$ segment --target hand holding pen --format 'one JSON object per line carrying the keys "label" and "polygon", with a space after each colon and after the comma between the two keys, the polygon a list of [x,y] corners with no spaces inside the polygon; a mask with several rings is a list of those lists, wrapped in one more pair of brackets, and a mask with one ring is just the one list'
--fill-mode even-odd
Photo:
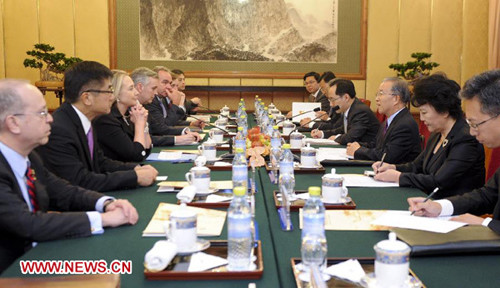
{"label": "hand holding pen", "polygon": [[412,210],[411,215],[413,215],[418,212],[420,216],[436,217],[440,215],[441,211],[441,205],[438,203],[432,201],[428,202],[439,190],[437,186],[426,198],[420,197],[408,198],[408,202],[410,206],[410,210]]}

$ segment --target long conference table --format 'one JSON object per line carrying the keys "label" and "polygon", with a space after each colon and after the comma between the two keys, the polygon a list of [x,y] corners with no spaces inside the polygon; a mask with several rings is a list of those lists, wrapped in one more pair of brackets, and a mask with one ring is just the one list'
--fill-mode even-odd
{"label": "long conference table", "polygon": [[[7,269],[0,277],[41,277],[61,275],[22,275],[19,266],[19,260],[106,260],[108,264],[115,260],[131,260],[133,273],[121,275],[121,287],[247,287],[249,283],[256,283],[256,287],[296,287],[290,261],[291,257],[300,257],[301,237],[298,212],[292,212],[293,231],[282,231],[273,198],[273,190],[277,190],[278,186],[271,183],[265,169],[257,168],[256,219],[258,223],[264,266],[264,272],[261,279],[249,280],[153,281],[144,278],[144,254],[161,238],[142,237],[142,232],[151,219],[160,202],[176,203],[175,193],[157,193],[157,186],[105,193],[118,198],[127,199],[136,207],[140,217],[137,225],[106,229],[103,235],[75,239],[44,242],[29,251]],[[496,273],[500,259],[500,255],[481,255],[440,256],[430,257],[411,257],[410,267],[427,287],[500,287],[500,277]],[[377,242],[387,238],[388,231],[326,231],[328,246],[328,257],[374,257],[373,247]],[[356,203],[358,209],[380,209],[405,210],[409,207],[405,198],[424,195],[420,190],[408,188],[349,188],[349,193]],[[184,175],[192,167],[192,163],[147,162],[158,169],[160,175],[168,175],[169,181],[185,181]],[[296,174],[296,190],[305,190],[310,186],[321,186],[321,174]],[[211,180],[231,180],[231,171],[211,171]],[[337,173],[362,173],[367,167],[337,167]],[[227,219],[220,237],[207,237],[204,239],[227,240]],[[177,146],[173,149],[195,149],[196,146]],[[155,152],[159,152],[162,148],[154,148]],[[331,167],[325,167],[328,171]]]}

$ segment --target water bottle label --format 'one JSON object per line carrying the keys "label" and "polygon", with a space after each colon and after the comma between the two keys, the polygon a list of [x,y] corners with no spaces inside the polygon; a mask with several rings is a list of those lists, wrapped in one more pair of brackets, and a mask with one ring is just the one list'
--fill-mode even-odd
{"label": "water bottle label", "polygon": [[303,229],[302,234],[318,234],[322,235],[324,232],[324,215],[314,215],[313,217],[309,217],[306,215],[304,215],[303,220]]}
{"label": "water bottle label", "polygon": [[279,138],[272,138],[271,141],[271,147],[275,148],[279,148],[281,145],[281,139]]}
{"label": "water bottle label", "polygon": [[245,166],[233,166],[232,171],[232,177],[233,181],[246,181],[248,178],[248,168]]}
{"label": "water bottle label", "polygon": [[294,172],[293,166],[293,162],[282,162],[284,161],[280,162],[280,174],[289,173],[293,175],[293,170]]}
{"label": "water bottle label", "polygon": [[246,140],[244,139],[238,139],[236,140],[235,141],[235,147],[237,148],[241,148],[245,149],[246,147]]}
{"label": "water bottle label", "polygon": [[228,217],[228,238],[250,238],[251,236],[251,215],[250,214],[243,216],[243,215],[236,217],[232,217],[230,214]]}

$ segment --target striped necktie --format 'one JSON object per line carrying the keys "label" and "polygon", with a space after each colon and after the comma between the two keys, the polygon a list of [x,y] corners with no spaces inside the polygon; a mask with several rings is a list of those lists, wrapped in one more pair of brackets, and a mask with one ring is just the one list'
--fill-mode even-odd
{"label": "striped necktie", "polygon": [[34,170],[30,168],[29,164],[25,175],[26,177],[27,187],[30,203],[33,209],[33,212],[37,212],[39,209],[39,207],[36,199],[36,195],[35,191],[36,191],[34,183],[36,179],[35,176]]}
{"label": "striped necktie", "polygon": [[344,132],[347,133],[347,128],[348,124],[347,117],[344,113],[343,115],[344,127]]}

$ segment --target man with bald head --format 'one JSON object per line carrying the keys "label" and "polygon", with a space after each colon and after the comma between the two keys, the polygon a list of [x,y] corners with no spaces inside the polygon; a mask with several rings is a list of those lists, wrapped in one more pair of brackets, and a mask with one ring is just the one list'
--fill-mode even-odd
{"label": "man with bald head", "polygon": [[[138,219],[137,210],[126,200],[117,200],[99,193],[71,185],[47,171],[37,153],[33,149],[48,142],[53,118],[48,112],[43,96],[37,88],[24,81],[5,79],[0,81],[0,231],[0,273],[26,251],[40,242],[58,239],[82,237],[103,233],[103,227],[112,227],[128,224],[135,224]],[[61,211],[61,213],[47,213],[47,211]]]}

